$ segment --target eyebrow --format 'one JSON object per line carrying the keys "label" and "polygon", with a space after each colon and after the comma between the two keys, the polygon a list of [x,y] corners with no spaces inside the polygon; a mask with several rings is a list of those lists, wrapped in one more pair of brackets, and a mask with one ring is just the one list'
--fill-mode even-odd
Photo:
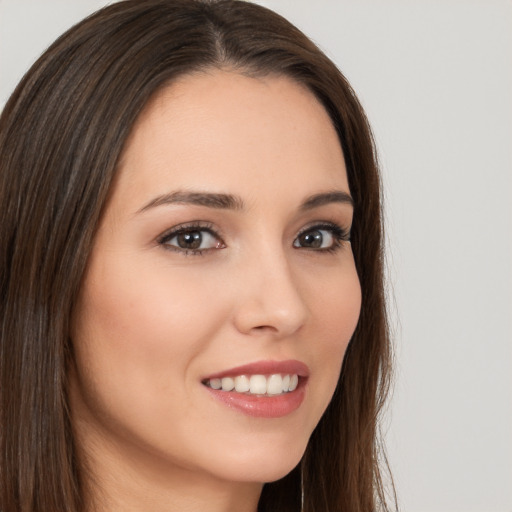
{"label": "eyebrow", "polygon": [[302,211],[306,211],[328,204],[333,203],[337,203],[348,204],[354,208],[354,202],[351,196],[347,192],[341,191],[331,191],[329,192],[321,193],[313,195],[306,199],[301,205],[299,209]]}
{"label": "eyebrow", "polygon": [[177,191],[171,193],[162,195],[155,198],[148,203],[137,212],[140,213],[157,206],[171,204],[189,204],[208,207],[210,208],[219,209],[242,210],[244,206],[242,199],[236,196],[230,194]]}
{"label": "eyebrow", "polygon": [[[147,210],[158,206],[172,204],[188,204],[202,206],[215,209],[242,210],[245,208],[244,201],[239,197],[231,194],[183,191],[177,191],[156,197],[136,212],[141,213]],[[346,192],[337,190],[313,195],[305,199],[301,204],[299,208],[300,211],[306,211],[332,203],[337,203],[348,204],[354,207],[354,202],[351,196]]]}

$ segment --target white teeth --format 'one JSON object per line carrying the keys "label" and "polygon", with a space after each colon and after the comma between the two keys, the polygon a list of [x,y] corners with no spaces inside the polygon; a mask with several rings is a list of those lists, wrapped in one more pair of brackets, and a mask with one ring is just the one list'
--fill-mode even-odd
{"label": "white teeth", "polygon": [[268,376],[260,375],[254,375],[250,376],[242,375],[234,377],[214,378],[207,380],[205,384],[215,390],[230,391],[235,391],[239,393],[245,393],[259,395],[268,395],[273,396],[293,391],[297,388],[299,380],[298,375],[294,374],[290,375],[273,374]]}
{"label": "white teeth", "polygon": [[267,379],[262,375],[254,375],[250,377],[250,394],[265,394],[267,391]]}
{"label": "white teeth", "polygon": [[235,378],[234,383],[235,381],[235,390],[240,393],[247,392],[250,390],[250,382],[248,377],[244,375]]}
{"label": "white teeth", "polygon": [[233,390],[235,386],[233,378],[229,377],[224,377],[226,378],[222,378],[221,383],[222,381],[222,390],[225,391],[229,391]]}
{"label": "white teeth", "polygon": [[216,389],[221,389],[222,387],[222,383],[221,379],[215,378],[214,379],[210,379],[209,383],[211,388]]}
{"label": "white teeth", "polygon": [[276,395],[282,393],[283,381],[282,377],[278,374],[274,374],[269,377],[267,381],[267,394],[272,395]]}
{"label": "white teeth", "polygon": [[289,391],[290,377],[289,375],[285,375],[282,380],[282,390],[283,392],[287,392]]}

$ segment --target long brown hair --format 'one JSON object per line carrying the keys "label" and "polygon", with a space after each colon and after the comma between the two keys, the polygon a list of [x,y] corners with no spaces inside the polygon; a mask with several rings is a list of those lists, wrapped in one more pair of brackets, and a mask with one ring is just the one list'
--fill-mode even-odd
{"label": "long brown hair", "polygon": [[73,437],[66,393],[66,370],[72,353],[69,337],[69,321],[99,219],[116,172],[117,162],[134,122],[152,95],[180,75],[211,67],[233,69],[252,76],[283,74],[308,87],[323,104],[336,128],[345,157],[350,189],[355,202],[352,246],[362,289],[362,308],[359,323],[347,350],[335,396],[312,436],[302,462],[281,481],[265,484],[258,509],[267,512],[372,512],[386,507],[381,475],[378,417],[389,387],[390,351],[383,290],[381,196],[377,164],[371,132],[363,111],[351,87],[335,66],[307,37],[280,16],[258,5],[234,0],[126,0],[103,9],[66,32],[37,61],[12,94],[0,118],[0,415],[0,511],[7,512],[85,511],[84,481]]}

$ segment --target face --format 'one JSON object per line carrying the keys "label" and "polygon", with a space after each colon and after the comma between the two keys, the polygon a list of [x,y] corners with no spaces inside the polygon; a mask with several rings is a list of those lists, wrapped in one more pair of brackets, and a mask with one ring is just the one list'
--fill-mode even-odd
{"label": "face", "polygon": [[358,321],[361,296],[349,238],[353,212],[342,150],[326,111],[310,92],[285,77],[250,78],[223,70],[184,77],[154,97],[136,124],[121,159],[118,175],[96,237],[71,324],[76,367],[70,373],[72,418],[80,436],[112,461],[124,459],[139,467],[154,467],[227,481],[264,482],[281,478],[299,462],[310,436],[328,404],[335,389],[346,347]]}

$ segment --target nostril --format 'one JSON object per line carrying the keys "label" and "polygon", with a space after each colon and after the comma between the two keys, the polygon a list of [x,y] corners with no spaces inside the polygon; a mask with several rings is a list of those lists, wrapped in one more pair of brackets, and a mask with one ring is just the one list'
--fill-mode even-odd
{"label": "nostril", "polygon": [[268,331],[271,332],[278,332],[278,329],[275,327],[271,325],[262,325],[260,326],[256,326],[252,329],[255,331],[264,333]]}

